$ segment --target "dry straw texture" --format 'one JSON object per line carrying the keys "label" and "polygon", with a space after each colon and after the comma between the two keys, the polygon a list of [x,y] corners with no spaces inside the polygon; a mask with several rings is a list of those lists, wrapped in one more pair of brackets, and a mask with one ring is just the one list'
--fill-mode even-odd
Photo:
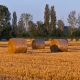
{"label": "dry straw texture", "polygon": [[28,42],[30,42],[32,40],[30,39],[24,39]]}
{"label": "dry straw texture", "polygon": [[80,41],[80,39],[77,40]]}
{"label": "dry straw texture", "polygon": [[35,39],[33,38],[30,40],[33,41]]}
{"label": "dry straw texture", "polygon": [[68,41],[65,39],[54,39],[51,41],[50,48],[51,52],[53,52],[64,51],[68,51]]}
{"label": "dry straw texture", "polygon": [[52,39],[48,39],[48,41],[52,41]]}
{"label": "dry straw texture", "polygon": [[28,41],[26,42],[31,42],[35,39],[31,38],[33,39],[28,38],[24,40]]}
{"label": "dry straw texture", "polygon": [[45,43],[43,39],[34,39],[32,42],[32,49],[45,49]]}
{"label": "dry straw texture", "polygon": [[[37,49],[38,50],[32,50],[32,45],[28,46],[27,53],[28,54],[14,54],[12,55],[8,54],[7,43],[9,42],[1,42],[0,40],[0,80],[80,80],[80,41],[79,43],[69,42],[68,45],[68,52],[58,52],[58,54],[54,53],[52,53],[48,50],[50,50],[50,45],[48,45],[52,42],[50,41],[45,41],[46,47],[45,45],[45,49],[41,49],[43,50],[41,51],[45,50],[43,51],[45,52],[40,52],[40,54],[38,54],[41,50]],[[32,54],[30,53],[31,51],[32,53]],[[27,45],[29,44],[28,42]]]}
{"label": "dry straw texture", "polygon": [[71,40],[71,39],[67,39],[69,43]]}
{"label": "dry straw texture", "polygon": [[72,42],[76,42],[76,39],[72,39]]}
{"label": "dry straw texture", "polygon": [[10,40],[9,38],[8,47],[8,52],[11,53],[26,53],[27,49],[27,44],[25,40],[26,39],[20,38],[11,38]]}

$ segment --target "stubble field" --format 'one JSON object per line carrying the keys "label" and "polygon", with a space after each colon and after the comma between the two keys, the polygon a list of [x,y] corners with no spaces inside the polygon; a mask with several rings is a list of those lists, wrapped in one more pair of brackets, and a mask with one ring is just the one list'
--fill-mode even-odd
{"label": "stubble field", "polygon": [[80,80],[80,44],[79,40],[78,42],[69,42],[68,45],[68,52],[61,52],[51,53],[50,50],[49,46],[51,41],[45,41],[46,47],[45,49],[37,50],[32,50],[31,46],[31,42],[27,42],[28,46],[27,52],[25,53],[13,54],[9,54],[8,51],[7,47],[8,41],[0,41],[0,80]]}

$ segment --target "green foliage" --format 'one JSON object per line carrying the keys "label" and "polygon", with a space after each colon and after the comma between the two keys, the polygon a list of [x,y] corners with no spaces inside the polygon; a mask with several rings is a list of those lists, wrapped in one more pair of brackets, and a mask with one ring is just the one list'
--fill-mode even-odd
{"label": "green foliage", "polygon": [[68,26],[64,26],[64,30],[63,33],[65,37],[70,37],[71,36],[70,33]]}
{"label": "green foliage", "polygon": [[17,35],[17,16],[15,11],[14,10],[13,15],[12,24],[14,37],[18,36]]}
{"label": "green foliage", "polygon": [[25,32],[25,29],[23,20],[20,20],[18,23],[18,28],[17,26],[18,30],[17,28],[19,34],[20,31],[21,32]]}
{"label": "green foliage", "polygon": [[78,18],[76,22],[77,22],[77,25],[80,31],[80,14],[78,14]]}
{"label": "green foliage", "polygon": [[57,26],[58,24],[58,29],[61,29],[59,30],[64,31],[64,22],[62,20],[58,20]]}
{"label": "green foliage", "polygon": [[29,33],[28,32],[24,33],[26,32],[21,32],[17,34],[17,38],[26,38],[30,37]]}
{"label": "green foliage", "polygon": [[1,33],[3,29],[4,28],[0,27],[0,39],[2,39],[1,34]]}
{"label": "green foliage", "polygon": [[80,37],[80,31],[78,30],[72,33],[72,37]]}
{"label": "green foliage", "polygon": [[[0,39],[5,38],[3,39],[8,39],[14,37],[22,37],[27,38],[25,37],[32,38],[42,38],[46,39],[45,38],[47,39],[52,37],[56,38],[67,37],[80,37],[80,14],[78,14],[78,18],[76,20],[75,14],[76,16],[76,11],[69,12],[71,13],[68,16],[68,20],[69,26],[64,26],[64,22],[62,20],[58,20],[58,27],[56,30],[56,12],[53,5],[52,7],[51,5],[51,9],[49,9],[49,5],[47,4],[46,3],[44,14],[44,23],[40,21],[37,21],[37,24],[32,21],[33,17],[31,14],[27,13],[22,13],[20,17],[20,19],[17,26],[17,16],[15,11],[13,12],[12,25],[12,27],[10,23],[11,15],[7,7],[2,5],[0,5]],[[76,29],[76,24],[79,27],[77,28]]]}
{"label": "green foliage", "polygon": [[51,34],[51,37],[63,37],[64,36],[63,32],[59,29],[55,29]]}
{"label": "green foliage", "polygon": [[44,24],[40,21],[37,21],[37,37],[46,37],[46,33],[44,28]]}
{"label": "green foliage", "polygon": [[11,34],[11,29],[10,20],[11,18],[10,13],[7,7],[2,5],[0,5],[0,38],[10,39],[8,38],[12,37]]}
{"label": "green foliage", "polygon": [[17,26],[17,16],[15,10],[13,13],[13,17],[12,22],[13,28],[14,30]]}
{"label": "green foliage", "polygon": [[27,23],[33,19],[33,16],[32,15],[27,13],[22,13],[24,14],[21,14],[20,18],[20,22],[21,20],[23,25],[22,26],[25,30],[25,32],[28,31],[29,24]]}
{"label": "green foliage", "polygon": [[49,30],[49,26],[50,14],[49,5],[47,3],[45,7],[44,18],[44,22],[47,32]]}
{"label": "green foliage", "polygon": [[30,35],[31,38],[33,38],[37,36],[37,33],[36,24],[33,23],[33,21],[29,21],[28,25],[29,23],[28,31]]}
{"label": "green foliage", "polygon": [[54,9],[54,6],[51,6],[51,31],[55,30],[56,28],[56,13]]}
{"label": "green foliage", "polygon": [[11,29],[12,31],[11,26],[9,22],[7,26],[4,26],[4,27],[1,32],[1,38],[8,39],[12,37],[13,37],[11,31]]}
{"label": "green foliage", "polygon": [[75,28],[76,23],[76,19],[75,14],[76,16],[76,11],[74,11],[70,12],[70,14],[68,15],[68,19],[67,19],[69,24],[71,27],[70,33],[72,34],[73,31],[72,28]]}
{"label": "green foliage", "polygon": [[7,25],[11,18],[10,13],[7,7],[2,5],[0,5],[0,27],[2,27],[7,26]]}

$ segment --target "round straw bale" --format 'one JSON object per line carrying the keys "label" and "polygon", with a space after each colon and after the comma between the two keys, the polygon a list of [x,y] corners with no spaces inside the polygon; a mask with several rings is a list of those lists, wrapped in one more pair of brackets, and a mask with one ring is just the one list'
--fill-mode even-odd
{"label": "round straw bale", "polygon": [[51,52],[61,52],[68,51],[68,41],[65,39],[54,39],[51,41],[50,48]]}
{"label": "round straw bale", "polygon": [[76,39],[72,39],[72,42],[76,42]]}
{"label": "round straw bale", "polygon": [[32,42],[32,49],[45,49],[45,43],[43,39],[34,39]]}
{"label": "round straw bale", "polygon": [[27,44],[25,40],[26,39],[20,38],[11,38],[10,40],[9,38],[8,47],[8,52],[11,53],[26,53],[27,49]]}

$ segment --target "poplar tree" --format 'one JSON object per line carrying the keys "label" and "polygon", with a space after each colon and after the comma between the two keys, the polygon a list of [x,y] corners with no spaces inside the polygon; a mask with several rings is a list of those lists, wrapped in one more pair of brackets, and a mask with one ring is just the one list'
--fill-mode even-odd
{"label": "poplar tree", "polygon": [[49,26],[50,14],[49,5],[47,3],[45,7],[44,18],[44,22],[46,30],[49,31]]}
{"label": "poplar tree", "polygon": [[51,31],[55,30],[56,28],[56,13],[54,7],[55,6],[51,6]]}
{"label": "poplar tree", "polygon": [[14,38],[17,34],[17,16],[15,10],[13,13],[12,25],[13,28]]}

